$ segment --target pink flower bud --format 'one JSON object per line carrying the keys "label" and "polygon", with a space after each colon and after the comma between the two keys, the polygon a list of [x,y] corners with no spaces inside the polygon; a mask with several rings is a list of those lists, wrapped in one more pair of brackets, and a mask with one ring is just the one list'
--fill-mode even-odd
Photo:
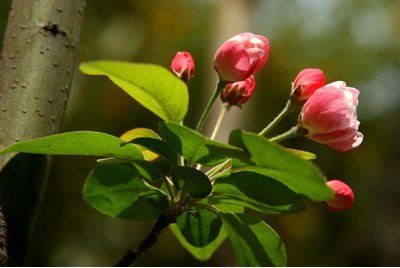
{"label": "pink flower bud", "polygon": [[356,88],[347,87],[345,82],[339,81],[329,84],[315,91],[313,95],[305,102],[299,117],[299,126],[306,136],[318,143],[325,144],[336,150],[344,152],[352,149],[360,145],[363,139],[363,134],[357,131],[360,123],[357,118],[356,108],[358,104],[358,98],[359,92]]}
{"label": "pink flower bud", "polygon": [[178,77],[186,83],[194,76],[195,66],[194,61],[190,53],[186,52],[182,51],[184,52],[177,52],[174,57],[170,66],[170,70],[174,72]]}
{"label": "pink flower bud", "polygon": [[250,76],[261,70],[265,64],[269,56],[270,45],[266,37],[247,32],[236,35],[222,44],[217,51],[214,58],[214,67],[218,74],[219,74],[220,80],[227,82],[233,82],[246,80]]}
{"label": "pink flower bud", "polygon": [[230,105],[228,106],[233,106],[235,105],[240,107],[240,106],[248,101],[248,100],[252,95],[255,89],[255,81],[254,76],[250,76],[250,77],[243,81],[240,81],[228,84],[226,86],[221,93],[221,101],[226,102]]}
{"label": "pink flower bud", "polygon": [[308,68],[310,69],[304,69],[298,73],[292,85],[291,94],[297,98],[301,102],[305,101],[319,88],[325,85],[325,80],[324,73],[319,69],[314,69]]}
{"label": "pink flower bud", "polygon": [[328,186],[334,190],[334,196],[331,200],[324,202],[324,204],[325,208],[331,211],[340,211],[349,209],[353,206],[354,202],[354,195],[352,190],[348,185],[343,182],[339,180],[332,180],[327,182],[327,186]]}

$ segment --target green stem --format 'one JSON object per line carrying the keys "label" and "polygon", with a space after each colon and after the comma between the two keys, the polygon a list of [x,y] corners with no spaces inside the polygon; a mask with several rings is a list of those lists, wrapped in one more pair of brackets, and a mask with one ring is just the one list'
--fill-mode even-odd
{"label": "green stem", "polygon": [[[273,121],[266,126],[258,135],[263,136],[268,132],[280,121],[288,114],[294,110],[296,103],[294,99],[290,98],[286,104],[283,110],[275,117]],[[206,175],[209,177],[212,177],[212,182],[216,180],[219,176],[221,173],[220,172],[227,168],[229,163],[230,163],[231,159],[229,159],[217,166],[216,166],[208,171]],[[270,141],[279,142],[285,139],[297,136],[301,133],[298,133],[297,127],[296,126],[294,131],[294,128],[285,133],[282,134],[277,136],[270,139]]]}
{"label": "green stem", "polygon": [[196,203],[198,202],[194,203],[191,205],[206,209],[217,214],[220,214],[221,211],[219,209],[212,205],[202,204],[204,203]]}
{"label": "green stem", "polygon": [[173,189],[173,185],[171,181],[170,181],[168,177],[164,177],[163,175],[162,179],[165,184],[168,191],[171,197],[171,200],[174,200],[175,196],[175,191]]}
{"label": "green stem", "polygon": [[220,127],[225,116],[230,109],[230,108],[229,104],[225,103],[223,103],[222,106],[222,108],[219,115],[215,126],[212,134],[210,138],[212,141],[216,137],[216,133],[217,134]]}
{"label": "green stem", "polygon": [[291,97],[286,104],[283,110],[261,131],[259,133],[260,136],[263,136],[269,132],[272,128],[276,126],[278,122],[279,122],[288,114],[293,111],[295,107],[295,103]]}
{"label": "green stem", "polygon": [[224,163],[217,165],[219,166],[214,166],[213,168],[206,172],[206,176],[210,178],[214,176],[214,175],[218,173],[222,170],[223,170],[226,164],[225,161]]}
{"label": "green stem", "polygon": [[[220,177],[228,172],[226,171],[228,170],[224,169],[220,171],[221,172],[216,173],[213,175],[208,178],[210,178],[210,182],[213,183]],[[225,168],[227,167],[229,166],[225,166]]]}
{"label": "green stem", "polygon": [[224,88],[225,88],[226,84],[224,81],[219,81],[215,90],[205,109],[202,114],[200,119],[198,123],[195,131],[198,132],[200,132],[205,122],[205,120],[212,106],[219,95]]}
{"label": "green stem", "polygon": [[224,162],[216,166],[209,170],[206,174],[208,177],[212,177],[216,174],[222,171],[231,165],[231,163],[232,159],[230,158]]}
{"label": "green stem", "polygon": [[268,139],[272,142],[278,143],[284,140],[291,138],[296,137],[301,135],[301,133],[298,127],[296,126],[285,132],[270,139]]}

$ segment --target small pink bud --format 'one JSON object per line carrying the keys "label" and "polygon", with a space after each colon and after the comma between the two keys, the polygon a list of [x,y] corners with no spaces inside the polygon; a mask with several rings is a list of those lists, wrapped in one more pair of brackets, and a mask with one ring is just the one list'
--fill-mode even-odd
{"label": "small pink bud", "polygon": [[359,146],[363,139],[363,134],[357,131],[360,123],[357,119],[357,109],[359,92],[356,88],[347,87],[345,82],[339,81],[329,84],[315,91],[313,95],[306,101],[302,108],[299,118],[299,127],[305,134],[309,138],[319,143],[325,144],[336,150],[344,152],[355,148]]}
{"label": "small pink bud", "polygon": [[214,67],[218,74],[219,74],[220,80],[227,82],[234,82],[246,80],[247,78],[261,70],[265,64],[269,56],[270,45],[266,37],[247,32],[236,35],[222,44],[217,51],[214,58]]}
{"label": "small pink bud", "polygon": [[252,95],[255,89],[255,81],[254,76],[251,75],[250,77],[243,81],[240,81],[228,84],[226,86],[221,93],[221,100],[229,104],[229,106],[233,106],[235,105],[240,107],[240,106],[248,101],[248,100]]}
{"label": "small pink bud", "polygon": [[327,186],[334,190],[335,193],[333,198],[331,200],[324,202],[324,205],[326,209],[336,212],[336,211],[340,211],[349,209],[353,206],[354,202],[354,194],[352,190],[348,185],[343,182],[339,180],[332,180],[327,182]]}
{"label": "small pink bud", "polygon": [[319,88],[325,85],[325,80],[324,73],[319,69],[315,69],[307,68],[309,69],[304,69],[298,73],[292,85],[291,94],[297,98],[301,102],[305,101]]}
{"label": "small pink bud", "polygon": [[170,70],[174,72],[178,77],[186,83],[194,76],[195,66],[194,61],[190,53],[186,52],[182,51],[184,52],[177,52],[174,57],[170,66]]}

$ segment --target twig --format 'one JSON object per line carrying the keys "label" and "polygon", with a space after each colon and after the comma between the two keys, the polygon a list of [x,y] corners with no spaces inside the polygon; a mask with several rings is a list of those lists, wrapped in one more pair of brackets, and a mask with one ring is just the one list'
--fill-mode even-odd
{"label": "twig", "polygon": [[131,265],[140,255],[146,251],[157,242],[159,237],[164,229],[172,223],[176,222],[163,213],[158,219],[150,233],[148,235],[142,243],[141,243],[136,251],[132,250],[128,250],[126,254],[115,264],[115,267],[127,267]]}

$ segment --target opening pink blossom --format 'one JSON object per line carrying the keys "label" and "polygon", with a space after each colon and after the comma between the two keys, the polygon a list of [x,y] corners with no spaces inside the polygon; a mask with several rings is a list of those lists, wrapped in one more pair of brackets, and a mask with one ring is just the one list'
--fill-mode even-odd
{"label": "opening pink blossom", "polygon": [[299,117],[299,125],[303,130],[307,137],[319,143],[325,144],[339,151],[348,151],[360,145],[363,139],[362,133],[358,132],[359,124],[357,117],[356,109],[358,104],[358,98],[359,92],[356,88],[347,87],[345,82],[338,81],[327,85],[315,91],[313,95],[305,102]]}
{"label": "opening pink blossom", "polygon": [[214,68],[218,73],[221,80],[227,82],[233,82],[246,80],[247,78],[261,70],[265,64],[269,56],[270,45],[266,37],[247,32],[236,35],[222,44],[217,51],[214,58]]}

